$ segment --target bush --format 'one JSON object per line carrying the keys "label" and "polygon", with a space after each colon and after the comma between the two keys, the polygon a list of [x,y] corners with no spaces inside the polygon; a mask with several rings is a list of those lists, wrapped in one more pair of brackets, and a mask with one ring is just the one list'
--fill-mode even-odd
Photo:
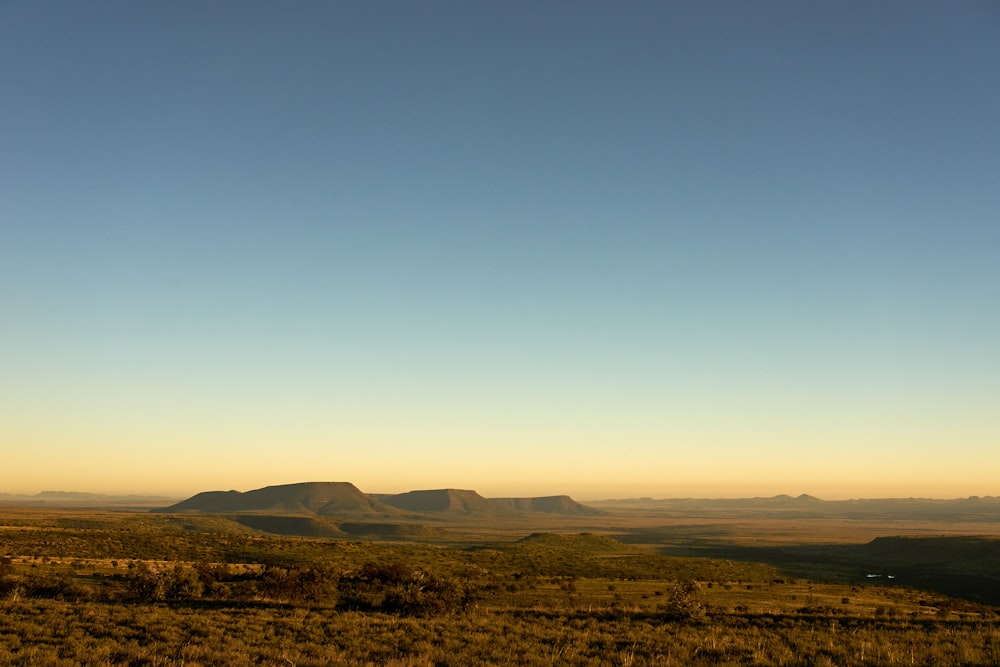
{"label": "bush", "polygon": [[0,576],[0,598],[11,598],[15,599],[20,597],[24,592],[19,578],[12,575]]}
{"label": "bush", "polygon": [[287,568],[268,564],[263,573],[260,585],[261,592],[267,597],[295,602],[319,602],[333,598],[337,589],[337,577],[331,568],[322,564]]}
{"label": "bush", "polygon": [[358,571],[341,577],[338,587],[340,608],[361,611],[379,611],[398,614],[423,615],[449,612],[464,609],[474,598],[474,589],[455,578],[441,576],[397,562],[390,564],[367,564]]}
{"label": "bush", "polygon": [[7,597],[15,597],[44,598],[57,600],[78,601],[90,599],[90,591],[76,583],[66,576],[61,574],[41,574],[31,573],[23,576],[9,575],[0,577],[0,595]]}
{"label": "bush", "polygon": [[189,600],[201,598],[203,591],[203,586],[196,571],[191,568],[177,564],[171,569],[162,574],[162,581],[163,599],[170,601]]}
{"label": "bush", "polygon": [[140,562],[136,564],[130,564],[127,585],[129,596],[142,601],[156,601],[162,599],[162,594],[159,576],[148,563]]}
{"label": "bush", "polygon": [[232,594],[230,584],[235,578],[230,567],[225,564],[215,564],[202,561],[197,563],[193,567],[203,588],[203,595],[216,598],[227,598]]}
{"label": "bush", "polygon": [[143,601],[176,601],[197,599],[202,596],[204,588],[197,572],[192,568],[179,564],[174,565],[171,569],[160,571],[156,570],[147,563],[141,561],[132,569],[128,581],[128,590],[131,597]]}
{"label": "bush", "polygon": [[694,621],[703,619],[706,614],[704,598],[700,585],[695,580],[682,580],[674,583],[669,591],[667,601],[664,608],[666,617],[672,620],[685,621]]}

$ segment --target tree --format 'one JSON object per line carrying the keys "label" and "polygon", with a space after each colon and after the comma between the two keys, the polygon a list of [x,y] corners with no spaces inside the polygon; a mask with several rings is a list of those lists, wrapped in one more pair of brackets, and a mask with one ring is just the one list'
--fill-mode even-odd
{"label": "tree", "polygon": [[680,621],[694,621],[703,619],[706,614],[706,608],[701,587],[697,581],[690,579],[675,582],[669,591],[664,611],[667,618]]}
{"label": "tree", "polygon": [[135,598],[144,601],[172,601],[196,599],[201,597],[203,590],[203,586],[197,572],[192,568],[178,564],[169,570],[161,571],[156,570],[146,562],[139,562],[131,574],[128,584],[129,593]]}
{"label": "tree", "polygon": [[266,565],[260,586],[263,593],[268,597],[296,602],[319,602],[332,598],[336,590],[337,576],[330,567],[322,564],[286,568],[276,565]]}
{"label": "tree", "polygon": [[162,591],[163,599],[172,601],[196,599],[202,597],[203,586],[198,574],[194,569],[177,564],[173,568],[162,575]]}

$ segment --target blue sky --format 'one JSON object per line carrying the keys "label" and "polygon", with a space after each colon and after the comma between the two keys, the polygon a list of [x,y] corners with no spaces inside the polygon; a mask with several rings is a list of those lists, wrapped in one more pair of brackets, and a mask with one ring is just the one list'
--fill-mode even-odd
{"label": "blue sky", "polygon": [[346,480],[378,492],[458,486],[493,495],[571,493],[580,497],[764,495],[807,492],[827,497],[996,495],[1000,450],[1000,130],[1000,10],[990,2],[409,3],[397,2],[14,2],[0,8],[0,439],[5,452],[0,491],[77,490],[176,493],[310,480]]}

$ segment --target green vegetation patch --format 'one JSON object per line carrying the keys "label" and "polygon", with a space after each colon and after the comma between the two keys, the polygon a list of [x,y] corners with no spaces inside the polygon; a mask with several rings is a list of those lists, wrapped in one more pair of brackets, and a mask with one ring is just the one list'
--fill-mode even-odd
{"label": "green vegetation patch", "polygon": [[314,537],[337,537],[345,535],[335,522],[321,518],[308,516],[286,516],[263,514],[236,515],[233,520],[243,526],[257,530],[280,535]]}

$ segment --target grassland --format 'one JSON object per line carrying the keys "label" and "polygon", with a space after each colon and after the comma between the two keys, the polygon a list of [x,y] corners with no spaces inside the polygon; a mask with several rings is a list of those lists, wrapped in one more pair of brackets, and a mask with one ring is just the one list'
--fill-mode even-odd
{"label": "grassland", "polygon": [[[537,533],[526,524],[469,524],[426,530],[358,526],[367,539],[340,533],[304,537],[267,533],[237,517],[1,508],[0,523],[0,665],[470,665],[1000,665],[1000,616],[996,607],[889,580],[868,581],[835,551],[865,546],[871,526],[827,528],[828,541],[795,539],[804,527],[792,524],[658,523],[631,518],[548,519]],[[992,542],[986,539],[971,556],[957,543],[936,546],[947,560],[963,562],[963,571],[980,577],[994,568]],[[911,545],[878,542],[858,558],[881,558],[880,565],[917,567],[922,561]],[[792,576],[814,557],[816,577]]]}

